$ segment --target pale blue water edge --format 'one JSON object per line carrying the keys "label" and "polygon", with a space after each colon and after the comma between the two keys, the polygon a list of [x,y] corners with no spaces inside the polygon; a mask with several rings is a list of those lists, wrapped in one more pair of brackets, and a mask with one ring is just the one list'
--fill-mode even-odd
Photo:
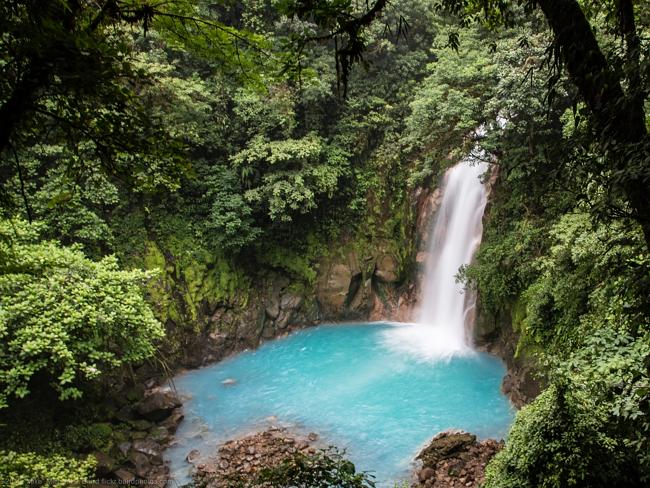
{"label": "pale blue water edge", "polygon": [[[408,478],[414,457],[428,440],[437,433],[449,429],[462,429],[476,434],[481,438],[504,438],[515,412],[500,390],[500,384],[506,369],[498,359],[483,353],[437,361],[424,360],[392,348],[388,334],[397,324],[363,324],[328,325],[304,330],[265,344],[256,350],[244,352],[214,365],[182,374],[174,380],[179,393],[188,397],[184,405],[185,418],[176,435],[177,444],[167,450],[166,455],[171,462],[172,472],[178,482],[188,481],[189,465],[184,460],[192,448],[212,456],[221,442],[274,425],[285,426],[294,431],[318,433],[323,443],[347,449],[347,455],[360,470],[372,472],[381,486],[391,486],[394,481]],[[221,384],[226,379],[236,380],[234,385]]]}

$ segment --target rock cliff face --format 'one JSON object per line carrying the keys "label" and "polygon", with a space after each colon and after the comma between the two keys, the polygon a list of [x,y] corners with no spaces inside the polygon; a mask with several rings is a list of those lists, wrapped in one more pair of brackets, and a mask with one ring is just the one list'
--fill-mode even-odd
{"label": "rock cliff face", "polygon": [[182,337],[180,365],[184,367],[195,367],[219,360],[228,354],[248,348],[255,348],[262,342],[285,334],[293,330],[325,322],[408,319],[413,288],[412,282],[399,256],[392,252],[389,245],[379,245],[369,253],[352,250],[322,258],[318,265],[318,274],[312,289],[295,290],[287,277],[277,274],[269,274],[252,288],[244,304],[219,304],[212,308],[204,306],[204,315],[199,317],[197,321],[201,330],[197,333],[190,331]]}
{"label": "rock cliff face", "polygon": [[[157,285],[172,302],[183,302],[188,311],[179,306],[166,307],[176,312],[164,314],[174,350],[169,355],[179,358],[174,363],[181,367],[195,367],[219,360],[227,355],[244,349],[257,347],[261,342],[283,335],[293,330],[325,322],[379,320],[410,321],[417,295],[418,269],[416,262],[417,251],[426,245],[429,224],[441,199],[441,192],[419,189],[410,196],[409,207],[402,216],[400,237],[371,239],[365,242],[349,235],[330,245],[331,251],[322,256],[315,265],[316,275],[311,285],[298,287],[289,277],[277,270],[257,270],[255,277],[247,281],[230,270],[231,289],[230,294],[211,292],[209,287],[224,281],[223,265],[212,263],[191,273],[195,285],[189,284],[186,272],[174,263],[174,258],[157,251],[156,266],[167,270],[167,275]],[[193,291],[192,296],[177,290]]]}
{"label": "rock cliff face", "polygon": [[532,401],[541,391],[541,383],[535,376],[535,361],[527,355],[525,351],[519,351],[517,347],[519,340],[519,336],[515,329],[517,315],[515,303],[512,310],[503,311],[500,316],[493,318],[478,314],[473,334],[475,346],[499,357],[506,363],[507,373],[502,382],[502,390],[510,399],[515,406],[519,408]]}
{"label": "rock cliff face", "polygon": [[[481,314],[480,295],[477,300],[475,322],[471,335],[475,347],[500,357],[506,363],[507,373],[502,382],[502,390],[516,407],[520,408],[533,400],[540,393],[542,385],[535,375],[536,366],[533,358],[518,348],[519,336],[517,330],[521,317],[521,311],[518,303],[513,303],[509,310],[503,310],[496,318]],[[497,188],[499,173],[497,165],[492,172],[488,182],[490,193]],[[484,226],[489,225],[490,205],[489,200],[484,215]]]}

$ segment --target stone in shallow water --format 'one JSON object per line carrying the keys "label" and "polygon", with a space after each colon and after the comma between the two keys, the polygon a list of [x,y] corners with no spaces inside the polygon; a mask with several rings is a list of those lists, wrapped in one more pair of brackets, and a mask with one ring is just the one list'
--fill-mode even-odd
{"label": "stone in shallow water", "polygon": [[200,457],[200,452],[196,449],[192,449],[188,454],[186,457],[187,462],[194,464]]}

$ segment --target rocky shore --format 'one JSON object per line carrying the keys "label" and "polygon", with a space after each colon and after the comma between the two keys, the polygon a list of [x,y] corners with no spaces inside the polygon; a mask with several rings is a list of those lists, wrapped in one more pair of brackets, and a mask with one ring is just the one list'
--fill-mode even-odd
{"label": "rocky shore", "polygon": [[411,487],[444,488],[479,487],[484,479],[485,467],[492,458],[504,445],[503,441],[497,441],[493,439],[478,441],[475,435],[464,432],[458,432],[448,431],[437,434],[415,459],[421,461],[422,465],[417,471],[417,478]]}
{"label": "rocky shore", "polygon": [[[228,441],[219,447],[214,455],[206,459],[196,450],[190,451],[187,458],[188,462],[194,465],[193,478],[197,486],[204,488],[227,488],[242,483],[250,483],[261,470],[275,467],[299,453],[308,456],[315,455],[320,447],[318,443],[319,438],[317,434],[311,433],[306,436],[297,436],[283,428],[272,427],[264,431],[251,434],[241,438]],[[495,454],[503,448],[504,442],[491,439],[479,441],[475,435],[460,431],[448,431],[437,434],[418,455],[415,461],[421,464],[414,472],[412,488],[466,488],[479,487],[484,480],[485,467]]]}
{"label": "rocky shore", "polygon": [[127,404],[116,410],[110,419],[114,426],[113,435],[114,439],[109,450],[94,453],[97,463],[97,474],[100,481],[96,486],[115,486],[116,482],[123,485],[146,483],[149,486],[166,486],[169,478],[169,469],[163,461],[163,451],[169,445],[178,426],[183,419],[182,404],[175,392],[165,388],[151,388],[140,400],[133,404]]}
{"label": "rocky shore", "polygon": [[223,488],[232,486],[233,482],[240,480],[247,481],[253,479],[262,469],[278,466],[284,461],[300,453],[308,456],[316,454],[317,448],[318,435],[312,432],[303,437],[293,435],[283,428],[272,427],[267,430],[249,435],[239,439],[228,441],[218,448],[217,453],[206,461],[196,462],[201,456],[197,451],[190,452],[187,459],[191,463],[196,465],[193,477],[198,486],[209,488]]}

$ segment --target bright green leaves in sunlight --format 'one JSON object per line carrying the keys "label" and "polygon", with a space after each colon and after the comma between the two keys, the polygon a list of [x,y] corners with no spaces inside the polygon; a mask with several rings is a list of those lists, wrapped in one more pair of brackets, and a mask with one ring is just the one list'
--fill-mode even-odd
{"label": "bright green leaves in sunlight", "polygon": [[323,140],[315,134],[311,134],[301,139],[290,139],[279,141],[269,141],[260,136],[253,138],[246,148],[232,157],[233,166],[238,170],[245,189],[244,198],[251,205],[265,209],[271,221],[281,221],[290,222],[294,214],[305,214],[315,209],[320,198],[331,198],[337,188],[339,178],[346,166],[346,158],[340,158],[336,152],[329,153]]}
{"label": "bright green leaves in sunlight", "polygon": [[58,454],[43,455],[31,452],[22,453],[1,450],[0,455],[0,479],[4,488],[22,488],[35,485],[44,486],[41,482],[45,483],[45,486],[52,486],[51,482],[47,484],[44,480],[51,480],[59,486],[82,486],[95,477],[96,460],[92,455],[84,459],[78,459]]}
{"label": "bright green leaves in sunlight", "polygon": [[253,243],[262,235],[262,229],[256,223],[252,215],[253,209],[243,196],[240,178],[234,170],[222,167],[209,176],[207,181],[209,189],[206,194],[206,200],[212,201],[209,216],[206,222],[206,227],[218,245],[228,251],[240,249]]}
{"label": "bright green leaves in sunlight", "polygon": [[98,262],[89,261],[78,248],[65,248],[52,241],[39,241],[36,228],[21,221],[1,221],[0,227],[0,408],[6,407],[12,397],[23,398],[29,394],[34,382],[46,382],[57,390],[61,399],[77,398],[82,395],[81,386],[121,366],[146,359],[154,353],[154,342],[163,336],[163,329],[144,300],[142,286],[153,277],[151,272],[119,270],[115,257],[107,257]]}

